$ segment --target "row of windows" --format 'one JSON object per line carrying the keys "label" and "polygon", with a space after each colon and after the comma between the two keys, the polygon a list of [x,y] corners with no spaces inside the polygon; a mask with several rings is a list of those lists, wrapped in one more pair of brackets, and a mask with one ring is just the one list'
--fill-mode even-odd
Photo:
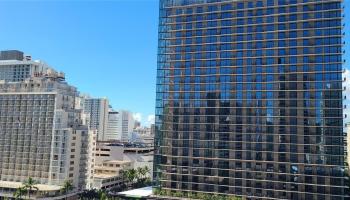
{"label": "row of windows", "polygon": [[[337,108],[341,107],[342,95],[340,91],[330,93],[329,90],[327,93],[317,92],[304,92],[303,96],[297,96],[296,91],[293,91],[289,93],[280,93],[274,94],[270,92],[266,93],[258,91],[256,93],[236,91],[238,92],[223,91],[215,97],[210,97],[211,94],[189,93],[170,95],[166,93],[157,95],[157,100],[156,107],[159,108],[163,106],[169,108],[177,108],[182,107],[184,108],[183,112],[187,115],[191,112],[195,112],[199,115],[201,109],[216,107],[219,107],[224,109],[231,108],[236,108],[236,109],[249,107],[275,109],[287,106],[294,110],[296,106],[301,106],[307,107],[311,111],[322,104],[324,108]],[[192,109],[188,110],[188,108],[195,106],[195,110]],[[321,98],[323,94],[327,94],[325,98]],[[171,98],[171,104],[169,104],[169,95]],[[174,100],[175,95],[177,97],[181,97],[181,99],[175,98]],[[227,95],[224,98],[223,95]]]}
{"label": "row of windows", "polygon": [[[211,137],[215,136],[215,134],[210,132],[225,133],[231,131],[237,134],[245,132],[241,126],[252,126],[256,125],[256,132],[265,133],[263,130],[265,128],[271,132],[275,131],[280,133],[278,134],[283,134],[283,131],[287,132],[287,127],[296,129],[299,128],[303,128],[306,130],[305,135],[311,135],[316,136],[316,133],[311,133],[309,129],[313,129],[314,130],[321,127],[321,123],[324,122],[324,128],[337,128],[343,126],[339,118],[316,118],[317,122],[313,119],[309,119],[309,123],[304,123],[304,121],[300,120],[299,121],[295,118],[291,117],[290,120],[285,120],[283,121],[276,117],[276,122],[274,126],[272,121],[264,120],[264,117],[255,117],[256,122],[249,122],[249,119],[245,118],[244,122],[241,117],[239,120],[237,115],[236,121],[228,123],[227,121],[220,124],[213,121],[208,123],[208,119],[205,123],[194,122],[196,123],[170,122],[164,122],[164,128],[162,128],[162,131],[179,131],[183,132],[194,131],[200,131],[209,132]],[[254,133],[254,130],[247,130],[247,134]],[[297,134],[294,132],[289,132],[287,133],[293,134]],[[338,134],[334,133],[337,136],[341,135],[338,132]],[[212,124],[216,123],[216,127]],[[292,124],[286,124],[291,123]],[[317,124],[311,124],[316,123]]]}
{"label": "row of windows", "polygon": [[[297,174],[299,173],[307,175],[316,175],[325,176],[342,177],[343,173],[340,168],[335,167],[331,167],[319,165],[314,166],[299,164],[300,165],[295,164],[277,163],[271,163],[255,161],[240,161],[218,160],[204,159],[190,158],[190,159],[174,157],[168,160],[172,161],[168,163],[169,166],[176,165],[180,160],[184,165],[177,168],[180,171],[184,171],[189,168],[184,166],[190,166],[194,168],[192,169],[201,168],[216,168],[227,169],[238,168],[233,172],[237,171],[237,175],[243,172],[250,174],[256,170],[256,172],[261,172],[261,170],[268,170],[268,172],[275,171],[277,168],[279,173],[287,173],[291,172]],[[165,158],[160,161],[165,165],[167,164]],[[267,173],[265,174],[272,175],[271,173]],[[240,171],[245,168],[247,170]],[[191,162],[191,164],[188,163]]]}
{"label": "row of windows", "polygon": [[[313,85],[308,85],[302,88],[297,86],[298,82],[291,81],[286,83],[277,82],[276,80],[275,84],[280,84],[274,88],[274,82],[272,81],[266,82],[258,78],[253,80],[260,83],[254,85],[254,82],[246,82],[241,81],[237,83],[233,82],[229,82],[229,79],[223,80],[219,83],[216,82],[216,77],[207,77],[200,80],[204,83],[202,84],[197,83],[181,85],[177,84],[173,85],[170,87],[166,85],[163,86],[159,85],[157,89],[158,92],[171,93],[169,94],[159,94],[159,97],[173,96],[180,97],[186,100],[190,98],[195,99],[201,99],[201,96],[205,100],[211,99],[213,100],[221,98],[218,96],[213,96],[214,95],[221,95],[224,93],[229,94],[233,96],[238,95],[242,95],[242,90],[251,90],[250,92],[246,92],[245,95],[250,95],[251,98],[244,98],[247,99],[251,99],[253,95],[260,98],[263,94],[264,99],[274,99],[274,98],[282,100],[286,98],[296,98],[296,91],[302,90],[301,92],[305,92],[304,90],[315,90],[310,93],[305,93],[303,96],[306,98],[312,99],[316,98],[317,99],[322,96],[322,92],[332,92],[328,98],[340,98],[337,93],[341,93],[341,82],[334,83],[330,82],[326,82],[322,84],[322,82],[317,82]],[[217,91],[217,94],[211,94],[212,96],[208,97],[209,93],[205,92],[210,92],[214,90]],[[293,93],[283,93],[287,91]],[[176,100],[179,98],[174,98],[172,99]]]}
{"label": "row of windows", "polygon": [[[244,50],[228,51],[232,46],[228,44],[218,46],[214,45],[206,45],[205,47],[197,47],[196,51],[201,51],[197,53],[193,52],[190,52],[183,55],[182,51],[184,50],[191,51],[190,47],[181,47],[175,51],[180,52],[180,53],[173,54],[163,55],[169,64],[170,66],[177,67],[191,67],[191,65],[196,67],[206,61],[217,61],[218,63],[222,61],[227,61],[231,60],[233,62],[238,60],[241,58],[249,58],[253,61],[248,61],[245,63],[256,63],[262,61],[265,65],[269,62],[268,64],[273,64],[273,62],[284,62],[278,59],[284,59],[288,58],[290,62],[297,62],[299,57],[299,62],[303,61],[304,62],[307,60],[303,54],[313,54],[307,57],[312,57],[308,60],[316,59],[318,63],[323,61],[326,62],[334,62],[342,58],[336,59],[336,58],[341,56],[341,47],[337,46],[333,46],[323,47],[322,46],[309,48],[301,47],[295,48],[293,45],[288,48],[284,48],[268,49],[263,50],[259,49],[253,50]],[[221,47],[221,51],[217,52],[214,50]],[[163,64],[160,59],[159,64]],[[225,47],[223,52],[222,47]],[[181,66],[174,66],[179,65]]]}
{"label": "row of windows", "polygon": [[[266,23],[283,22],[293,22],[303,20],[317,20],[321,19],[325,20],[333,18],[340,18],[340,12],[336,10],[328,12],[319,12],[311,13],[308,11],[305,13],[301,13],[295,14],[291,13],[283,14],[286,12],[279,12],[275,13],[273,9],[268,9],[265,14],[264,10],[256,10],[249,12],[245,12],[241,11],[225,13],[218,13],[220,14],[213,13],[205,15],[188,16],[186,17],[167,18],[163,20],[163,24],[168,24],[181,23],[190,26],[189,23],[197,22],[197,28],[205,27],[200,24],[204,21],[208,21],[207,25],[210,27],[214,27],[217,26],[216,21],[222,20],[223,26],[239,25],[254,24]],[[180,25],[175,29],[181,29],[185,26]],[[322,21],[318,21],[315,23],[322,23]],[[215,21],[209,21],[213,19]],[[252,12],[256,12],[255,14]]]}
{"label": "row of windows", "polygon": [[[308,99],[314,99],[320,97],[321,92],[327,92],[336,91],[340,92],[341,86],[341,81],[334,83],[330,82],[326,82],[322,84],[322,82],[315,82],[315,84],[310,85],[306,85],[302,88],[303,87],[297,87],[297,82],[292,81],[286,83],[276,82],[274,83],[278,84],[275,88],[272,80],[265,83],[263,83],[261,79],[257,78],[253,83],[253,81],[240,81],[239,83],[231,82],[227,79],[221,80],[221,84],[216,82],[216,78],[207,77],[200,80],[204,83],[203,84],[199,83],[181,85],[179,84],[173,84],[169,87],[168,85],[159,85],[157,89],[158,92],[169,92],[174,95],[181,96],[185,100],[190,99],[199,99],[203,98],[203,100],[214,99],[220,99],[220,97],[214,97],[208,98],[208,94],[206,92],[214,90],[218,90],[218,95],[222,95],[222,93],[226,93],[230,94],[235,95],[235,90],[239,90],[240,94],[242,90],[252,90],[245,93],[248,95],[260,96],[263,95],[265,99],[274,99],[274,98],[282,100],[285,98],[297,98],[296,92],[291,90],[301,90],[301,92],[306,92],[303,90],[314,90],[310,93],[305,93],[303,96]],[[334,93],[330,95],[337,95],[332,97],[338,97],[338,94]],[[292,93],[283,93],[286,91]],[[254,82],[259,82],[259,83],[254,84]],[[176,94],[172,92],[178,92]],[[189,93],[191,92],[197,92],[195,93]],[[160,94],[160,97],[164,96]],[[250,97],[245,99],[251,99]],[[208,88],[210,85],[210,89]],[[327,97],[331,98],[331,96]],[[173,99],[176,100],[177,98]]]}
{"label": "row of windows", "polygon": [[[300,164],[304,164],[335,165],[342,165],[344,161],[344,160],[340,153],[338,156],[320,156],[322,155],[314,156],[307,156],[310,154],[304,154],[307,155],[301,158],[298,158],[298,155],[294,154],[286,153],[279,153],[278,156],[273,156],[273,153],[268,153],[266,158],[263,158],[263,156],[261,152],[259,153],[255,153],[252,155],[253,153],[248,153],[244,157],[240,156],[235,157],[236,161],[239,161],[241,159],[247,161],[262,161],[279,162],[283,163],[284,162],[291,162]],[[218,158],[223,160],[230,159],[225,156],[223,157],[213,156],[210,154],[205,155],[196,157],[192,156],[191,158],[195,159],[196,158],[210,158],[210,157],[218,159]],[[172,165],[185,166],[192,166],[187,163],[181,162],[180,163],[172,162]],[[176,156],[179,160],[189,156],[188,154],[187,154],[182,157],[180,156]],[[210,167],[206,166],[207,170],[211,170]],[[232,162],[235,159],[231,158]]]}
{"label": "row of windows", "polygon": [[[198,62],[191,62],[187,61],[181,63],[180,68],[179,66],[171,65],[174,68],[164,69],[158,69],[157,74],[157,78],[173,77],[175,82],[180,82],[182,77],[185,81],[185,82],[189,82],[190,78],[194,78],[198,79],[201,77],[196,77],[196,75],[218,75],[222,76],[227,75],[232,75],[234,79],[235,75],[245,75],[250,81],[249,77],[253,77],[258,75],[265,77],[269,75],[275,75],[279,77],[288,77],[297,76],[298,72],[309,73],[307,74],[303,74],[303,77],[309,77],[311,82],[316,75],[322,77],[323,73],[326,80],[335,73],[340,74],[341,68],[342,66],[339,64],[332,64],[300,65],[296,65],[288,64],[290,65],[268,66],[248,66],[244,67],[236,66],[225,66],[213,67],[209,66],[203,67],[193,67]],[[303,80],[307,82],[307,79]],[[321,78],[316,80],[322,80]]]}
{"label": "row of windows", "polygon": [[[210,38],[217,35],[223,35],[227,36],[234,34],[238,36],[232,38],[226,37],[229,42],[234,41],[243,41],[243,36],[246,35],[247,40],[249,41],[253,39],[253,34],[244,34],[246,32],[253,33],[258,36],[261,41],[265,39],[258,35],[266,34],[266,39],[272,39],[276,38],[280,39],[289,38],[295,38],[315,36],[321,36],[340,35],[339,27],[340,26],[332,21],[329,22],[334,24],[328,26],[324,26],[328,29],[319,29],[312,34],[308,31],[309,27],[306,27],[305,30],[300,29],[298,30],[282,28],[283,29],[277,29],[272,25],[265,25],[242,27],[232,28],[220,28],[202,29],[194,31],[180,31],[172,33],[163,33],[160,35],[160,39],[166,38],[166,39],[170,40],[174,37],[179,38],[181,37],[189,39],[196,36],[196,43],[202,43],[205,41],[201,41],[202,37],[200,36],[204,36]],[[223,40],[220,42],[226,42],[228,41]],[[223,36],[221,36],[221,38],[226,38]],[[197,37],[201,37],[198,40]],[[321,43],[315,43],[318,44],[323,44]],[[243,30],[246,28],[248,30]]]}
{"label": "row of windows", "polygon": [[[219,70],[217,67],[210,67],[205,66],[196,67],[196,61],[183,61],[181,67],[175,67],[175,63],[169,62],[163,63],[159,62],[159,68],[157,71],[157,77],[169,76],[172,70],[182,70],[183,72],[179,74],[189,75],[193,72],[197,74],[202,73],[198,70],[207,70],[207,68],[211,68],[210,69],[210,74],[215,74],[211,70],[215,70],[215,73],[219,73],[225,74],[227,73],[241,74],[248,73],[246,74],[263,73],[275,73],[275,72],[288,74],[290,72],[310,72],[333,71],[339,71],[343,68],[341,64],[333,64],[329,63],[325,64],[308,64],[304,65],[282,64],[279,66],[268,66],[264,65],[258,66],[245,66],[244,68],[239,66],[219,66]],[[264,60],[267,60],[265,58],[261,58]],[[247,60],[246,63],[250,63]]]}
{"label": "row of windows", "polygon": [[[305,155],[302,153],[310,153],[314,156],[326,155],[329,156],[342,156],[344,148],[339,145],[340,142],[338,141],[338,145],[332,143],[324,145],[324,149],[315,149],[313,148],[316,142],[318,143],[322,141],[322,139],[334,139],[340,140],[339,136],[336,138],[329,137],[321,138],[320,135],[318,141],[315,140],[309,143],[301,144],[296,145],[297,141],[293,143],[277,143],[277,144],[272,141],[270,142],[258,142],[254,141],[244,142],[239,142],[237,141],[229,143],[221,142],[217,143],[217,145],[213,145],[214,141],[210,146],[208,141],[201,141],[201,142],[193,140],[187,141],[180,141],[172,140],[172,153],[182,153],[186,152],[187,155],[189,151],[191,151],[198,156],[201,154],[201,157],[206,157],[202,155],[207,153],[204,152],[209,152],[213,155],[224,153],[228,156],[231,154],[231,156],[238,155],[255,153],[254,151],[265,153],[275,153],[275,154],[287,152],[294,153],[303,156]],[[263,146],[265,148],[262,150]],[[253,152],[248,151],[252,150]],[[277,136],[274,137],[277,138]],[[297,142],[300,143],[300,141]]]}
{"label": "row of windows", "polygon": [[[246,13],[245,17],[243,12],[202,15],[183,17],[169,18],[161,19],[163,23],[161,26],[161,31],[164,30],[163,27],[166,29],[167,25],[173,25],[171,30],[191,29],[196,23],[195,28],[212,27],[220,26],[219,24],[221,21],[221,26],[230,26],[239,25],[256,24],[271,23],[291,21],[295,21],[312,24],[316,21],[321,22],[320,19],[326,20],[333,18],[341,18],[340,12],[337,11],[337,10],[325,12],[315,12],[309,11],[301,13],[296,14],[290,13],[282,14],[280,13],[275,15],[273,10],[266,10],[266,14],[269,16],[255,15],[252,13],[253,11]],[[257,10],[257,14],[258,13],[264,10]]]}
{"label": "row of windows", "polygon": [[[273,189],[275,182],[282,184],[281,181],[285,185],[291,184],[295,184],[294,187],[298,188],[297,184],[302,187],[304,187],[300,181],[304,178],[297,175],[274,174],[269,174],[265,181],[264,177],[261,173],[253,174],[249,173],[249,177],[242,179],[242,175],[239,174],[239,172],[230,174],[228,170],[221,170],[217,173],[213,172],[209,169],[206,169],[204,173],[194,175],[191,177],[188,175],[175,174],[171,174],[171,180],[174,181],[178,180],[182,183],[200,183],[199,178],[201,181],[205,181],[202,179],[207,179],[209,178],[204,176],[216,176],[219,174],[220,179],[215,177],[210,177],[211,181],[207,180],[207,184],[214,184],[232,186],[230,187],[237,186],[241,186],[252,187],[255,183],[257,188],[262,188],[262,183],[266,184],[266,189]],[[337,178],[320,177],[316,179],[306,175],[305,182],[311,185],[306,186],[306,188],[311,188],[311,190],[307,192],[312,192],[312,185],[316,183],[321,185],[333,186],[334,187],[338,186],[342,184],[343,179]],[[254,176],[260,177],[260,180],[253,179],[253,175]],[[232,177],[232,175],[236,175],[239,177]],[[283,187],[280,185],[275,188],[278,189],[278,187]],[[226,180],[222,181],[225,176]],[[329,181],[333,184],[329,185]],[[170,173],[165,173],[168,174],[170,177]],[[271,180],[272,182],[268,181]]]}
{"label": "row of windows", "polygon": [[[319,36],[331,34],[335,34],[340,33],[341,28],[332,26],[334,25],[328,25],[331,20],[323,22],[317,22],[316,24],[322,27],[315,26],[315,22],[309,21],[303,23],[299,23],[299,28],[297,23],[293,22],[285,23],[279,23],[267,24],[263,25],[261,24],[254,26],[255,25],[250,26],[245,24],[244,22],[244,26],[240,26],[232,27],[231,21],[222,21],[221,26],[213,27],[207,27],[201,23],[196,24],[200,27],[192,28],[192,24],[187,24],[185,29],[182,27],[181,29],[181,24],[175,25],[180,29],[184,30],[179,31],[174,28],[172,30],[167,27],[161,27],[160,34],[160,38],[170,38],[170,36],[176,34],[183,33],[187,35],[191,34],[194,36],[200,36],[206,33],[210,30],[216,29],[218,33],[219,30],[221,34],[238,34],[236,35],[242,34],[242,32],[245,28],[251,32],[255,32],[256,34],[260,34],[259,32],[266,33],[264,32],[269,31],[274,33],[276,32],[289,30],[291,31],[304,30],[303,36],[310,36],[314,35]],[[325,31],[330,29],[333,30],[338,30],[331,33]],[[340,26],[338,21],[337,24]]]}
{"label": "row of windows", "polygon": [[[316,47],[307,47],[310,45],[305,45],[305,47],[296,45],[286,45],[286,41],[282,42],[278,41],[279,46],[274,46],[275,41],[267,42],[245,43],[229,44],[222,44],[218,45],[214,44],[208,44],[204,46],[199,45],[189,46],[179,46],[173,49],[168,49],[167,52],[173,52],[173,54],[158,54],[165,57],[169,63],[170,62],[175,59],[179,60],[184,59],[190,60],[195,59],[207,60],[217,58],[230,58],[234,61],[236,57],[249,57],[252,59],[259,57],[270,57],[270,59],[281,57],[290,57],[290,59],[296,59],[299,57],[304,56],[303,54],[314,54],[307,57],[312,57],[313,60],[315,56],[323,62],[323,58],[330,60],[330,56],[336,56],[340,57],[341,47],[338,45],[337,38],[332,39],[324,40],[324,43],[329,43],[326,45],[334,45],[332,46],[325,46],[321,45]],[[247,49],[242,48],[244,44],[247,46]],[[309,43],[309,41],[305,39],[304,43]],[[254,60],[250,61],[246,62],[251,64]],[[262,49],[264,48],[273,48],[271,49]],[[322,55],[327,53],[331,55]],[[185,51],[186,55],[182,55]],[[303,60],[308,60],[306,59],[303,57]],[[233,49],[234,46],[237,49]],[[161,64],[162,60],[159,61]],[[259,49],[255,48],[259,47]],[[232,49],[233,51],[229,51]],[[264,58],[265,60],[268,58]],[[261,59],[263,58],[256,58]]]}
{"label": "row of windows", "polygon": [[[190,69],[199,70],[194,74],[201,75],[205,75],[203,70],[208,69],[206,68],[215,69],[219,68],[221,69],[225,68],[240,69],[244,66],[248,74],[255,73],[265,73],[267,72],[248,72],[248,70],[253,68],[268,69],[272,71],[267,73],[281,73],[304,72],[304,73],[321,72],[320,66],[322,65],[323,57],[318,57],[320,60],[318,63],[314,58],[303,56],[303,62],[298,62],[297,57],[289,57],[288,61],[285,57],[278,58],[278,63],[271,63],[268,65],[266,64],[267,58],[248,59],[248,60],[243,59],[239,59],[231,60],[233,59],[214,60],[210,60],[203,62],[202,61],[198,62],[195,61],[191,62],[180,62],[168,64],[164,64],[162,67],[168,65],[168,68],[176,68],[174,69],[160,71],[161,74],[164,71],[164,75],[158,77],[181,76],[185,76],[195,75],[188,72]],[[302,71],[300,67],[298,71],[289,71],[289,67],[291,69],[296,65],[294,64],[304,65]],[[329,61],[329,66],[337,66],[342,61]],[[333,57],[329,56],[323,60],[332,60],[334,59],[339,60],[342,56],[335,56]],[[340,73],[340,67],[334,68],[330,70],[323,70],[326,72],[337,71]],[[312,74],[306,74],[305,77],[312,77]],[[215,73],[211,73],[207,75],[215,75]],[[222,75],[231,75],[229,74],[223,73]],[[176,70],[176,75],[172,72]],[[219,71],[218,69],[216,75],[218,75]],[[257,66],[251,66],[253,65],[259,65]],[[199,72],[200,69],[203,72]],[[327,67],[329,69],[332,67]],[[277,70],[272,70],[274,69],[279,69]],[[294,68],[297,69],[297,67]]]}
{"label": "row of windows", "polygon": [[[177,91],[179,87],[184,88],[181,90],[190,91],[192,87],[199,91],[197,92],[205,92],[203,87],[206,84],[213,84],[213,87],[219,87],[222,89],[227,90],[236,88],[236,86],[241,87],[243,83],[247,89],[268,90],[293,90],[297,89],[301,90],[329,89],[341,89],[341,73],[333,73],[332,71],[328,74],[319,73],[315,72],[308,75],[301,71],[301,73],[291,72],[286,75],[281,75],[277,73],[265,73],[267,74],[255,73],[246,74],[238,73],[228,73],[230,72],[219,74],[214,73],[210,74],[206,74],[202,71],[197,74],[198,75],[166,76],[158,77],[157,92],[162,92],[176,89]],[[10,107],[5,106],[1,109],[5,109],[14,110]],[[25,107],[21,107],[23,111],[30,110]],[[298,83],[304,84],[299,86]],[[20,109],[15,109],[19,111]]]}
{"label": "row of windows", "polygon": [[[278,6],[277,8],[283,12],[297,12],[297,6],[301,7],[302,4],[303,11],[318,10],[323,10],[336,9],[340,8],[340,2],[329,2],[325,1],[321,2],[304,0],[303,1],[299,0],[279,0],[277,5],[274,0],[270,0],[264,1],[259,0],[257,1],[244,1],[232,3],[226,3],[195,7],[169,9],[165,8],[161,9],[161,16],[183,15],[184,14],[188,15],[196,13],[197,14],[208,12],[213,13],[211,12],[227,11],[247,9],[248,10],[260,9],[266,7],[271,7]],[[186,5],[186,1],[179,1],[180,4]],[[216,2],[222,2],[221,0]],[[266,9],[272,9],[268,8]]]}
{"label": "row of windows", "polygon": [[[206,45],[216,43],[220,43],[220,45],[228,45],[230,46],[234,44],[246,41],[247,44],[261,42],[270,42],[274,41],[279,47],[286,43],[277,43],[280,41],[283,39],[287,39],[286,44],[290,46],[297,46],[303,44],[304,46],[321,45],[328,39],[332,39],[333,40],[341,37],[332,37],[332,35],[339,36],[340,34],[340,29],[323,29],[325,30],[320,30],[311,35],[308,30],[303,30],[303,37],[300,35],[302,31],[299,31],[299,36],[298,39],[288,39],[294,37],[298,32],[296,31],[289,31],[289,34],[286,38],[286,31],[277,33],[273,32],[268,32],[253,34],[230,35],[212,36],[197,37],[193,38],[192,37],[184,39],[179,38],[171,40],[170,47],[176,46],[177,49],[179,47],[194,46],[197,44]],[[327,36],[329,37],[320,37],[323,35]],[[308,37],[313,36],[312,39]],[[308,38],[302,38],[306,36]],[[224,28],[220,30],[225,30]]]}
{"label": "row of windows", "polygon": [[[219,75],[219,70],[216,68],[231,70],[227,68],[231,68],[233,72],[236,68],[238,70],[243,68],[247,69],[247,75],[253,73],[266,73],[265,71],[259,72],[252,72],[248,69],[256,68],[272,70],[267,73],[284,73],[301,72],[307,73],[316,72],[321,72],[320,66],[322,66],[323,60],[328,60],[330,66],[340,66],[335,63],[340,63],[341,56],[325,56],[317,57],[320,61],[316,62],[314,58],[303,56],[303,62],[299,63],[297,57],[291,57],[287,60],[285,57],[279,58],[277,63],[272,62],[268,65],[264,62],[267,62],[268,58],[260,58],[247,60],[243,59],[234,59],[212,60],[196,62],[197,61],[189,62],[181,62],[173,63],[168,67],[172,66],[176,69],[164,70],[158,73],[164,73],[164,75],[159,75],[158,78],[164,77],[181,76],[202,75],[206,75],[204,72],[205,69],[215,69],[218,71],[207,75]],[[340,67],[334,68],[330,70],[323,70],[323,72],[327,72],[338,71],[340,74]],[[295,64],[304,65],[302,71],[300,66],[298,72]],[[312,74],[305,74],[304,78],[305,77],[313,78]],[[225,72],[221,75],[230,75]],[[315,64],[311,65],[307,66],[307,64]],[[296,70],[292,71],[294,67]],[[192,73],[190,69],[195,72]],[[257,66],[251,66],[253,65],[259,65]],[[326,67],[329,69],[332,67]],[[239,74],[244,74],[242,73],[236,73]],[[311,69],[316,68],[313,70]]]}
{"label": "row of windows", "polygon": [[[295,200],[302,199],[312,199],[323,200],[330,199],[335,200],[344,198],[344,188],[337,187],[333,185],[318,185],[310,184],[303,186],[303,185],[291,182],[287,183],[280,183],[282,182],[286,182],[282,174],[281,181],[257,181],[253,184],[248,180],[242,184],[242,179],[236,179],[233,185],[218,180],[209,182],[208,178],[202,178],[200,180],[188,181],[184,175],[184,180],[178,180],[174,174],[171,178],[169,177],[172,181],[161,179],[160,181],[165,185],[161,188],[168,190],[172,189],[174,194],[176,194],[178,188],[182,191],[200,192],[201,194],[206,193],[211,195],[224,193],[224,195],[230,194],[239,195],[245,195],[251,198],[262,199],[291,199]],[[289,185],[291,190],[286,190]],[[342,184],[342,181],[338,182]]]}
{"label": "row of windows", "polygon": [[53,100],[55,99],[55,95],[49,94],[45,94],[37,95],[31,94],[25,95],[27,94],[19,95],[13,95],[9,94],[7,95],[4,94],[0,95],[0,100]]}
{"label": "row of windows", "polygon": [[[284,151],[289,150],[296,153],[303,153],[297,151],[297,148],[302,149],[305,151],[310,151],[314,144],[318,144],[324,140],[324,146],[326,150],[331,151],[332,145],[339,144],[335,146],[341,147],[343,146],[338,145],[343,143],[344,139],[341,134],[335,135],[334,131],[328,131],[324,134],[320,133],[315,133],[315,135],[308,135],[298,136],[297,132],[293,130],[287,131],[287,129],[285,134],[279,134],[263,133],[264,137],[266,137],[266,141],[262,142],[262,133],[243,133],[245,134],[230,132],[213,133],[215,136],[214,140],[210,134],[210,133],[203,135],[199,135],[198,132],[181,132],[181,134],[175,134],[172,132],[166,133],[163,139],[165,141],[173,144],[174,148],[179,147],[188,147],[201,149],[210,148],[214,150],[217,149],[230,149],[231,146],[234,149],[242,150],[242,148],[247,148],[251,149],[253,146],[258,147],[265,146],[270,150],[264,149],[264,151],[271,151],[274,147],[283,148]],[[273,132],[273,128],[269,127],[270,132]],[[313,152],[317,152],[318,150],[313,149]],[[192,139],[188,139],[190,135]]]}
{"label": "row of windows", "polygon": [[[238,65],[261,65],[261,66],[281,64],[306,64],[313,63],[317,64],[324,63],[329,63],[342,62],[340,52],[333,52],[328,54],[324,53],[315,54],[315,50],[309,51],[309,49],[298,50],[295,48],[289,48],[287,52],[285,49],[280,49],[277,51],[284,54],[280,55],[266,55],[267,53],[260,50],[254,51],[245,51],[246,55],[243,55],[240,50],[236,52],[222,51],[220,53],[216,52],[196,53],[187,53],[184,57],[182,54],[178,54],[170,55],[166,56],[168,65],[174,68],[180,68],[187,67],[185,68],[196,67],[198,68],[203,67],[214,67],[218,66],[223,67],[234,67]],[[324,51],[329,51],[333,50],[337,51],[340,50],[336,48],[334,49],[328,49]],[[159,62],[159,65],[164,66],[166,63]],[[322,48],[318,48],[319,51],[322,51]],[[303,50],[303,54],[299,53]]]}

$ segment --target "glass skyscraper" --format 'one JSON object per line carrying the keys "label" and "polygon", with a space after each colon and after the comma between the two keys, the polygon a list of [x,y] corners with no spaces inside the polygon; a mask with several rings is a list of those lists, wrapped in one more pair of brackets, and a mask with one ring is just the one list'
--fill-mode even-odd
{"label": "glass skyscraper", "polygon": [[344,156],[345,158],[342,107],[342,0],[161,0],[160,4],[156,110],[156,124],[154,178],[163,190],[235,195],[250,199],[301,199],[316,200],[345,199]]}

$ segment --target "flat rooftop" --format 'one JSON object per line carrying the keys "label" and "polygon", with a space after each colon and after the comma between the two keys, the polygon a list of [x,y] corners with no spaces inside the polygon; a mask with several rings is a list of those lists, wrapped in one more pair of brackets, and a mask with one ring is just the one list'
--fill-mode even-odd
{"label": "flat rooftop", "polygon": [[112,170],[117,172],[118,171],[122,170],[124,168],[120,167],[116,167],[104,166],[95,166],[95,170]]}
{"label": "flat rooftop", "polygon": [[114,174],[110,174],[100,173],[97,174],[96,172],[94,175],[94,178],[103,179],[107,179],[115,177],[119,177],[119,173],[118,175]]}
{"label": "flat rooftop", "polygon": [[141,198],[148,197],[152,195],[152,186],[148,186],[150,187],[147,187],[136,189],[131,190],[122,192],[119,192],[118,194],[126,197],[137,198]]}
{"label": "flat rooftop", "polygon": [[104,160],[102,164],[126,164],[131,163],[131,161],[119,160],[106,160],[105,162]]}

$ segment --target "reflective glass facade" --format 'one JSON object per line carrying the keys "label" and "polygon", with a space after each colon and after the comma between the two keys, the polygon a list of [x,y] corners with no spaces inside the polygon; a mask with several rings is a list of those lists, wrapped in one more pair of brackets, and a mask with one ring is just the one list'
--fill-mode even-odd
{"label": "reflective glass facade", "polygon": [[156,114],[156,124],[154,176],[161,188],[174,191],[205,192],[240,196],[250,199],[344,199],[344,143],[342,111],[342,11],[340,0],[235,0],[230,1],[218,0],[160,0],[160,9]]}

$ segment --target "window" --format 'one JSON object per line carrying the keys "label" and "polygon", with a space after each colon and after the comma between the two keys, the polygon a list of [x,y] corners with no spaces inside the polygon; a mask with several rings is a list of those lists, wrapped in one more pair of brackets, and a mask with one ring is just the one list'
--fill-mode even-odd
{"label": "window", "polygon": [[221,6],[221,10],[225,11],[224,10],[226,11],[227,10],[232,10],[233,9],[231,4],[225,4]]}
{"label": "window", "polygon": [[218,7],[215,5],[210,5],[212,6],[208,6],[208,12],[213,12],[218,10]]}
{"label": "window", "polygon": [[274,0],[267,0],[267,6],[274,6]]}
{"label": "window", "polygon": [[241,2],[237,4],[237,8],[240,9],[244,9],[244,3],[241,3]]}
{"label": "window", "polygon": [[297,12],[297,7],[296,6],[293,6],[289,7],[289,12]]}
{"label": "window", "polygon": [[256,3],[256,7],[263,7],[264,5],[262,1],[257,1]]}
{"label": "window", "polygon": [[203,7],[197,7],[196,12],[198,13],[202,13],[203,11]]}

